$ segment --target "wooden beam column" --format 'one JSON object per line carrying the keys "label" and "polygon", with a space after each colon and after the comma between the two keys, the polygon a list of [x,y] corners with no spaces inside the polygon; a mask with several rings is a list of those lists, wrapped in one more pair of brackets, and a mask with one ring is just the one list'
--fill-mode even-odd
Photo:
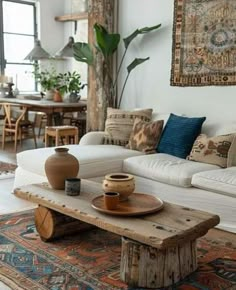
{"label": "wooden beam column", "polygon": [[[95,56],[96,66],[95,71],[90,65],[88,68],[88,89],[87,112],[87,131],[99,131],[104,130],[104,126],[106,117],[107,106],[109,105],[107,92],[109,92],[111,88],[111,83],[108,78],[107,69],[102,58],[102,54],[96,52]],[[114,31],[115,23],[115,14],[117,10],[117,0],[88,0],[88,43],[92,46],[94,46],[95,40],[93,27],[95,23],[103,25],[110,33]],[[110,69],[112,72],[112,65]]]}

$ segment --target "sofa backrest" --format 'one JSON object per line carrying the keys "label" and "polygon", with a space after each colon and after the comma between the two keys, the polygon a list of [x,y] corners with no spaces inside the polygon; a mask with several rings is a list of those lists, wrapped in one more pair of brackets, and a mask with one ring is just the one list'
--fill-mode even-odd
{"label": "sofa backrest", "polygon": [[[236,134],[236,120],[231,122],[227,121],[226,123],[223,123],[219,121],[217,122],[218,121],[209,120],[206,115],[206,120],[203,124],[202,129],[202,133],[206,134],[208,136],[213,136],[224,135],[234,133]],[[171,113],[153,112],[152,117],[152,119],[153,121],[158,120],[164,120],[164,127]],[[194,117],[196,116],[191,116],[187,114],[181,114],[177,113],[176,115],[184,116],[189,117]]]}

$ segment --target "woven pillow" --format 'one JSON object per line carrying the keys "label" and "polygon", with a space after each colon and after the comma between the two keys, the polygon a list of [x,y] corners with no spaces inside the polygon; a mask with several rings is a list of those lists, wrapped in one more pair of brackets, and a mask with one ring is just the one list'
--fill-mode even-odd
{"label": "woven pillow", "polygon": [[107,118],[105,124],[104,144],[110,144],[124,146],[128,143],[135,119],[138,118],[142,120],[147,122],[151,120],[152,113],[152,109],[148,109],[131,111],[126,111],[118,109],[108,108],[107,111]]}
{"label": "woven pillow", "polygon": [[145,122],[139,119],[136,119],[133,126],[133,130],[130,136],[129,142],[126,146],[126,148],[143,152],[148,154],[155,153],[156,151],[156,147],[159,141],[161,134],[164,122],[163,120],[156,121],[152,122]]}
{"label": "woven pillow", "polygon": [[210,137],[204,134],[200,134],[195,141],[189,156],[188,157],[189,160],[217,165],[221,167],[228,167],[232,166],[234,156],[236,153],[236,135],[234,134],[225,135]]}

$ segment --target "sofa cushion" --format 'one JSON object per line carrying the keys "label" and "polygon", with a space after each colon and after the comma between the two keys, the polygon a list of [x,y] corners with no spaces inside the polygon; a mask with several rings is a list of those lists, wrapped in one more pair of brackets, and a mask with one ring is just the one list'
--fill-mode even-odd
{"label": "sofa cushion", "polygon": [[182,158],[186,158],[190,152],[192,148],[194,142],[197,137],[200,133],[202,125],[206,118],[205,117],[195,118],[184,117],[171,114],[163,131],[159,144],[157,148],[157,152],[169,154],[178,157]]}
{"label": "sofa cushion", "polygon": [[200,172],[220,168],[215,165],[201,163],[190,161],[176,157],[171,155],[158,153],[159,154],[146,155],[142,156],[132,157],[125,159],[123,163],[123,171],[136,175],[150,179],[178,186],[187,187],[191,187],[191,181],[193,174]]}
{"label": "sofa cushion", "polygon": [[159,142],[163,126],[164,121],[162,120],[151,122],[145,122],[139,119],[136,119],[133,126],[133,130],[132,131],[129,139],[129,143],[126,146],[126,148],[143,152],[147,154],[155,153],[156,151],[156,147]]}
{"label": "sofa cushion", "polygon": [[[80,165],[79,173],[79,177],[83,178],[87,178],[105,175],[111,172],[117,172],[121,171],[123,159],[128,157],[141,155],[144,154],[138,151],[130,150],[120,146],[110,145],[66,145],[65,147],[69,148],[69,153],[74,155],[79,161]],[[47,158],[54,153],[54,147],[46,147],[48,148],[43,148],[28,150],[21,152],[17,154],[17,165],[23,169],[42,176],[45,176],[44,165]]]}
{"label": "sofa cushion", "polygon": [[204,134],[200,134],[195,141],[189,156],[187,157],[189,160],[207,163],[214,164],[224,168],[224,167],[228,167],[232,166],[233,159],[236,152],[236,138],[234,134],[225,135],[210,137]]}
{"label": "sofa cushion", "polygon": [[118,109],[108,108],[107,111],[107,118],[105,123],[104,144],[112,144],[117,145],[124,146],[128,143],[135,119],[138,118],[144,121],[150,122],[152,114],[152,109],[137,110],[131,111],[126,111]]}
{"label": "sofa cushion", "polygon": [[236,167],[231,167],[224,169],[207,171],[198,173],[193,175],[192,181],[192,185],[199,188],[219,193],[230,196],[236,197]]}

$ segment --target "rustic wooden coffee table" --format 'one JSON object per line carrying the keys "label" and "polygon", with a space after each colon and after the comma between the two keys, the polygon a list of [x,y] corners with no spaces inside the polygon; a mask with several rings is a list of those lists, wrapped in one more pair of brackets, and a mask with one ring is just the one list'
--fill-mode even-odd
{"label": "rustic wooden coffee table", "polygon": [[35,211],[35,219],[36,227],[42,239],[47,240],[65,234],[85,229],[89,224],[117,234],[122,237],[122,244],[120,274],[122,280],[128,284],[134,286],[152,288],[166,287],[177,282],[196,270],[197,266],[196,245],[196,239],[206,234],[208,230],[219,224],[219,217],[216,215],[168,203],[164,203],[164,208],[160,211],[151,214],[133,217],[115,216],[102,213],[92,208],[91,203],[94,198],[102,194],[102,188],[101,184],[96,183],[82,179],[81,195],[77,196],[68,196],[61,190],[53,190],[46,183],[26,186],[15,189],[14,194],[19,197],[33,202],[39,204]]}

